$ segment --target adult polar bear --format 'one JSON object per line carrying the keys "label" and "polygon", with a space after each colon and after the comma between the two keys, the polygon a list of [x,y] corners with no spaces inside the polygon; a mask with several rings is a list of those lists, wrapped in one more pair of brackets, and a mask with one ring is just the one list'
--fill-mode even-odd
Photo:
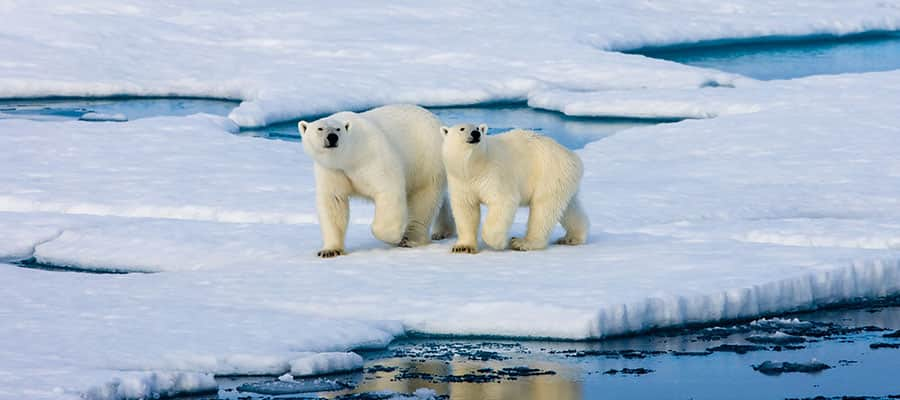
{"label": "adult polar bear", "polygon": [[[519,251],[544,249],[547,245],[550,232],[559,221],[566,230],[565,236],[558,240],[558,244],[576,245],[585,243],[589,229],[589,221],[579,203],[577,193],[583,172],[582,162],[577,155],[551,139],[530,131],[516,130],[488,137],[486,125],[461,124],[441,129],[445,136],[442,151],[448,178],[453,217],[457,226],[458,241],[452,252],[477,253],[477,233],[480,220],[480,204],[486,203],[488,211],[482,234],[485,243],[495,249],[511,248]],[[530,206],[526,237],[508,239],[508,232],[519,206]]]}
{"label": "adult polar bear", "polygon": [[[443,139],[440,130],[440,121],[430,112],[420,107],[411,105],[387,105],[363,113],[341,112],[312,122],[300,121],[298,125],[305,152],[314,159],[317,207],[324,247],[317,253],[321,257],[332,257],[344,254],[344,243],[349,216],[349,197],[358,196],[372,200],[376,206],[372,230],[375,237],[387,243],[408,247],[428,244],[432,238],[429,234],[432,222],[446,192],[446,177],[440,154]],[[453,222],[445,204],[438,217],[433,238],[439,240],[453,234]]]}

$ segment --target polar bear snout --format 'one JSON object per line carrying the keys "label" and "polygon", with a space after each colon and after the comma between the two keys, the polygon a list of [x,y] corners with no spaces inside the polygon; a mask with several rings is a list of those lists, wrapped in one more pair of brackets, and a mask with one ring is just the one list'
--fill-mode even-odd
{"label": "polar bear snout", "polygon": [[481,139],[481,133],[476,130],[472,130],[474,131],[470,132],[469,138],[466,142],[472,144],[479,143]]}
{"label": "polar bear snout", "polygon": [[328,133],[325,139],[325,148],[336,148],[338,145],[339,137],[337,134],[333,133]]}

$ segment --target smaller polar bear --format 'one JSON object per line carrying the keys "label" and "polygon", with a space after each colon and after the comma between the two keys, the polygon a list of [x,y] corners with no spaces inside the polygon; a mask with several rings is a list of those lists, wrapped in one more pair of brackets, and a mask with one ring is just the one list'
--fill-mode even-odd
{"label": "smaller polar bear", "polygon": [[[344,244],[349,216],[349,197],[361,197],[374,201],[375,212],[372,228],[373,235],[381,241],[405,247],[419,246],[452,235],[454,227],[446,201],[446,178],[440,154],[443,137],[439,132],[440,121],[426,109],[411,105],[388,105],[361,113],[341,112],[312,122],[300,121],[298,125],[304,150],[315,161],[316,203],[323,240],[323,248],[317,253],[321,257],[332,257],[344,254]],[[428,235],[436,214],[438,214],[433,236]]]}
{"label": "smaller polar bear", "polygon": [[[483,242],[495,249],[511,248],[522,251],[546,248],[551,230],[559,221],[566,230],[565,236],[558,240],[557,244],[576,245],[585,243],[589,229],[589,220],[579,204],[577,194],[583,171],[582,163],[579,157],[550,138],[526,130],[515,130],[487,137],[487,125],[460,124],[441,128],[444,138],[442,153],[448,180],[452,211],[459,239],[452,249],[453,253],[477,253],[477,233],[480,220],[480,204],[486,204],[488,210],[482,233]],[[508,232],[519,206],[530,206],[526,237],[508,239]]]}

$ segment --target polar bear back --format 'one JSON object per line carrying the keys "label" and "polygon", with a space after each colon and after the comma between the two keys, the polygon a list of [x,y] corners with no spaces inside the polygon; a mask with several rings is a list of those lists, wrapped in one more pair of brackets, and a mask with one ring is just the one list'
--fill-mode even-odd
{"label": "polar bear back", "polygon": [[576,154],[550,138],[531,131],[517,129],[497,135],[488,136],[486,140],[490,163],[483,166],[486,174],[491,175],[487,180],[506,185],[513,185],[523,204],[531,202],[535,196],[539,197],[544,193],[551,194],[564,191],[569,192],[571,187],[577,187],[583,172],[582,162]]}

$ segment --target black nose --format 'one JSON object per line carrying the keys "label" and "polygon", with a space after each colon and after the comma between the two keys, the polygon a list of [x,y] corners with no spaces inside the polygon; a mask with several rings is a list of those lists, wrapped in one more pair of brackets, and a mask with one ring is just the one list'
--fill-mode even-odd
{"label": "black nose", "polygon": [[329,146],[335,146],[337,143],[339,138],[338,135],[337,135],[333,133],[329,133],[326,137]]}
{"label": "black nose", "polygon": [[480,139],[481,133],[478,131],[473,131],[471,134],[473,139]]}

